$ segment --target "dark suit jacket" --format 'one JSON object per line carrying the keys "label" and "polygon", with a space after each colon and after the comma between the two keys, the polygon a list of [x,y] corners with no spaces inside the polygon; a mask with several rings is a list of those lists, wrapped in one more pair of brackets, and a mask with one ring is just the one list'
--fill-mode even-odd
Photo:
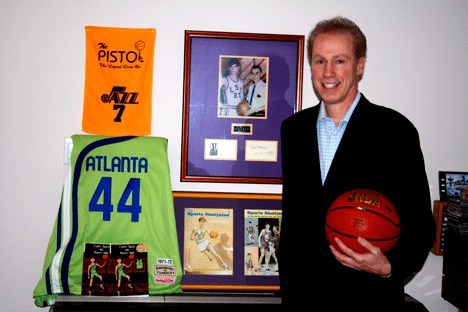
{"label": "dark suit jacket", "polygon": [[[284,120],[281,126],[281,144],[283,179],[283,191],[281,237],[278,252],[281,292],[284,304],[303,303],[323,304],[334,311],[340,308],[355,308],[359,311],[390,309],[390,305],[404,300],[404,283],[422,268],[435,239],[435,222],[432,214],[430,194],[423,156],[420,145],[418,132],[411,122],[401,114],[391,109],[373,104],[362,96],[348,124],[323,186],[321,180],[316,125],[320,105],[305,109]],[[397,208],[401,221],[400,237],[396,245],[386,254],[392,266],[392,274],[389,279],[344,267],[336,260],[330,251],[324,230],[326,211],[335,198],[344,192],[356,188],[372,189],[383,193]]]}

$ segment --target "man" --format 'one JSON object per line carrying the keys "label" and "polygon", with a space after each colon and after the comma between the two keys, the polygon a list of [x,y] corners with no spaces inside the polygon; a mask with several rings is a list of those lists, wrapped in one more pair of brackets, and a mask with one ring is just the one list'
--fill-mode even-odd
{"label": "man", "polygon": [[[284,120],[281,126],[281,141],[283,185],[282,221],[279,254],[282,264],[280,274],[280,287],[283,305],[289,306],[302,303],[323,307],[328,311],[341,311],[355,309],[359,311],[398,311],[404,303],[404,284],[421,269],[433,244],[435,233],[435,223],[432,214],[429,187],[417,130],[409,120],[394,110],[371,103],[357,88],[364,71],[367,49],[366,38],[357,25],[346,18],[338,17],[318,23],[309,35],[307,51],[314,89],[321,101],[318,105],[301,111]],[[358,188],[373,189],[388,197],[397,209],[401,220],[400,237],[395,246],[385,253],[363,238],[358,239],[359,243],[370,252],[359,255],[335,238],[342,252],[330,246],[325,236],[325,215],[330,204],[343,192]],[[312,255],[307,259],[297,257],[297,239],[306,237]],[[302,279],[303,283],[296,283],[297,279]]]}
{"label": "man", "polygon": [[225,74],[221,79],[220,98],[220,105],[219,116],[238,116],[236,108],[238,104],[242,101],[244,89],[243,81],[240,77],[241,67],[240,61],[236,58],[233,58],[228,60],[227,66],[227,70]]}
{"label": "man", "polygon": [[245,263],[246,267],[245,272],[246,275],[250,275],[254,274],[254,264],[252,260],[252,254],[249,252],[248,252],[246,257],[246,261]]}
{"label": "man", "polygon": [[252,221],[248,221],[248,224],[246,228],[247,232],[248,243],[247,243],[248,245],[255,244],[255,235],[256,231],[252,223]]}
{"label": "man", "polygon": [[244,116],[248,116],[265,117],[266,99],[266,83],[262,79],[262,68],[257,65],[253,65],[251,71],[252,79],[253,83],[249,87],[247,95],[245,100],[250,104],[250,109],[244,112]]}
{"label": "man", "polygon": [[199,225],[194,228],[191,233],[190,240],[195,240],[195,241],[200,252],[203,254],[211,261],[215,258],[221,263],[223,269],[228,271],[228,267],[221,256],[218,253],[212,244],[212,243],[206,236],[210,231],[205,224],[206,224],[206,218],[202,216],[198,218]]}
{"label": "man", "polygon": [[271,238],[273,233],[270,229],[270,224],[271,223],[267,222],[264,229],[262,229],[258,237],[258,246],[260,249],[260,256],[258,262],[258,270],[260,271],[269,270],[269,263],[265,261],[265,264],[261,264],[265,258],[266,254],[266,252],[269,246],[269,242]]}
{"label": "man", "polygon": [[133,261],[128,265],[122,262],[122,258],[121,260],[120,256],[117,260],[117,264],[115,267],[115,275],[117,282],[117,292],[118,296],[120,296],[121,288],[121,281],[122,277],[126,278],[128,282],[128,288],[132,290],[133,290],[133,288],[131,278],[125,271],[124,268],[129,268],[133,265]]}
{"label": "man", "polygon": [[89,289],[88,290],[90,296],[92,293],[93,282],[95,278],[99,278],[100,287],[103,291],[105,288],[103,284],[103,279],[102,275],[98,274],[97,267],[102,268],[106,265],[107,261],[105,262],[101,265],[99,263],[95,262],[95,257],[91,256],[90,260],[90,264],[88,266]]}

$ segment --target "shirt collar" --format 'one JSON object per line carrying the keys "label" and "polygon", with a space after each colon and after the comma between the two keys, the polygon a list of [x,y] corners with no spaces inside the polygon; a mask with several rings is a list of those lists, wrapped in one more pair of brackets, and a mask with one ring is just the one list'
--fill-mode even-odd
{"label": "shirt collar", "polygon": [[[341,121],[342,122],[348,122],[355,108],[361,97],[361,93],[358,91],[356,96],[351,107],[350,107]],[[320,104],[320,107],[317,122],[323,119],[324,119],[328,118],[326,114],[326,112],[323,100],[322,100]]]}

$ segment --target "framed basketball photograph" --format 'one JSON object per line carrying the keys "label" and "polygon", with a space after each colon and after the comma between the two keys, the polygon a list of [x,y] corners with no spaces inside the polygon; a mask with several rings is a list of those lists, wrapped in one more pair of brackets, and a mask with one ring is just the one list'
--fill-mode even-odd
{"label": "framed basketball photograph", "polygon": [[275,194],[229,193],[197,192],[182,192],[174,191],[173,193],[180,252],[183,267],[182,288],[186,291],[260,291],[275,292],[279,291],[280,261],[276,253],[279,247],[279,240],[281,229],[281,195]]}
{"label": "framed basketball photograph", "polygon": [[219,90],[218,113],[218,118],[240,118],[247,119],[251,118],[260,119],[267,119],[268,113],[268,89],[269,57],[244,56],[232,55],[220,55],[219,75]]}
{"label": "framed basketball photograph", "polygon": [[304,35],[289,35],[219,32],[185,30],[185,37],[183,111],[181,182],[261,183],[278,184],[282,183],[280,144],[280,125],[283,120],[301,109],[302,105],[302,80],[304,45]]}

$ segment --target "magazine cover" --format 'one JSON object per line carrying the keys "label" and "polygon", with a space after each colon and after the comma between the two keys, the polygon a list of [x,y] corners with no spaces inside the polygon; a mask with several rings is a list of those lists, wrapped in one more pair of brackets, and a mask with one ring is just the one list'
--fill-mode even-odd
{"label": "magazine cover", "polygon": [[246,209],[244,216],[244,222],[245,228],[244,243],[245,275],[279,275],[279,264],[276,252],[279,248],[279,244],[281,220],[281,210]]}
{"label": "magazine cover", "polygon": [[233,209],[201,208],[185,208],[184,225],[184,274],[205,275],[233,275]]}

